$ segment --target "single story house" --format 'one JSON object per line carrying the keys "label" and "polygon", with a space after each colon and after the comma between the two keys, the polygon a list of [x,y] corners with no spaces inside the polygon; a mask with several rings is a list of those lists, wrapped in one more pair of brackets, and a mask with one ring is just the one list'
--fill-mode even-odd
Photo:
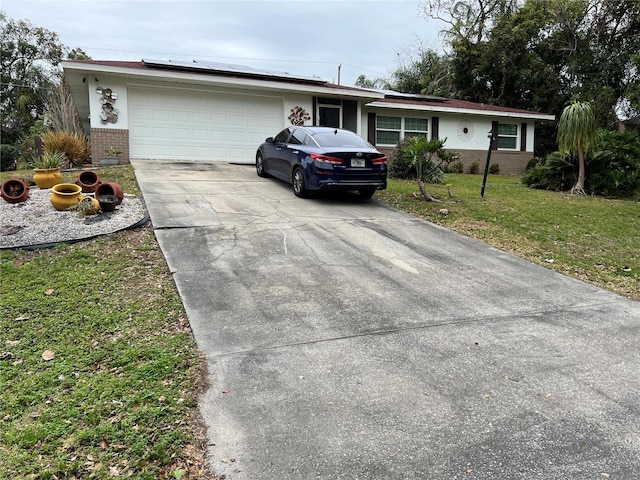
{"label": "single story house", "polygon": [[406,135],[424,135],[430,138],[447,138],[445,148],[459,152],[465,167],[476,161],[483,166],[489,145],[488,135],[493,127],[498,128],[498,137],[492,148],[492,163],[499,163],[501,173],[522,173],[533,154],[535,124],[536,120],[554,120],[554,116],[535,112],[422,95],[412,95],[337,85],[315,77],[306,77],[245,67],[207,62],[161,61],[144,59],[140,61],[106,61],[88,60],[66,61],[62,63],[65,76],[86,131],[91,135],[93,161],[104,156],[104,151],[110,148],[121,152],[120,161],[127,162],[131,159],[159,159],[201,162],[225,161],[239,163],[253,163],[258,145],[288,125],[298,124],[340,127],[354,131],[384,152],[391,153],[398,141]]}

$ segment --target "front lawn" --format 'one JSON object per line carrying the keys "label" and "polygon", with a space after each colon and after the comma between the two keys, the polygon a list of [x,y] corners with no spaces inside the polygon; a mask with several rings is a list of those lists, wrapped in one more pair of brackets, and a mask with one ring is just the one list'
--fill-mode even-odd
{"label": "front lawn", "polygon": [[[197,406],[197,397],[202,386],[204,362],[196,346],[180,299],[151,227],[151,225],[72,245],[37,251],[0,251],[0,479],[81,479],[134,478],[138,479],[213,478],[206,470],[206,441]],[[116,181],[129,193],[139,193],[130,165],[98,170],[101,177]],[[64,179],[72,181],[77,173],[67,172]],[[17,174],[3,171],[2,178]]]}
{"label": "front lawn", "polygon": [[428,191],[444,203],[426,203],[420,196],[416,181],[389,179],[388,190],[377,192],[375,198],[389,205],[479,240],[533,262],[640,301],[640,202],[570,195],[565,193],[531,189],[521,184],[518,176],[489,175],[484,200],[480,197],[482,175],[446,174],[446,184],[427,185]]}

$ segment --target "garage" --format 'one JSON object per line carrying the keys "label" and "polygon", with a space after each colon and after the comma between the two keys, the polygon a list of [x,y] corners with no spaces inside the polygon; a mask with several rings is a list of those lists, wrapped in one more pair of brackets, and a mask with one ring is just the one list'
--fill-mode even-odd
{"label": "garage", "polygon": [[130,157],[136,159],[170,159],[208,162],[217,161],[244,163],[253,163],[257,146],[282,127],[284,112],[283,99],[278,97],[251,95],[221,91],[182,89],[153,88],[146,87],[129,87],[128,96]]}

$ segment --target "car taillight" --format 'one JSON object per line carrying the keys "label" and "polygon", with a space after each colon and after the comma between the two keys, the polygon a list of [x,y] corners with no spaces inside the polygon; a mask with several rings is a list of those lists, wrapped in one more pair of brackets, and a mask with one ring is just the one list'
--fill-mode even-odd
{"label": "car taillight", "polygon": [[372,163],[376,165],[385,164],[387,163],[387,158],[386,156],[382,156],[382,157],[371,159]]}
{"label": "car taillight", "polygon": [[343,163],[343,159],[315,153],[311,153],[310,155],[313,160],[317,162],[326,163],[328,163],[334,165],[339,165]]}

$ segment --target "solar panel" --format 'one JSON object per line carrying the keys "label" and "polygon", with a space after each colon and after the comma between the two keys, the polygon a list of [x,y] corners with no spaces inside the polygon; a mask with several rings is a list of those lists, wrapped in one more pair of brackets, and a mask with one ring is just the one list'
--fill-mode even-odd
{"label": "solar panel", "polygon": [[252,68],[247,66],[195,60],[191,61],[142,59],[144,65],[191,70],[216,72],[234,75],[281,79],[293,81],[301,81],[321,84],[326,83],[326,80],[315,77],[310,77],[297,75],[293,75],[287,72],[282,72]]}

